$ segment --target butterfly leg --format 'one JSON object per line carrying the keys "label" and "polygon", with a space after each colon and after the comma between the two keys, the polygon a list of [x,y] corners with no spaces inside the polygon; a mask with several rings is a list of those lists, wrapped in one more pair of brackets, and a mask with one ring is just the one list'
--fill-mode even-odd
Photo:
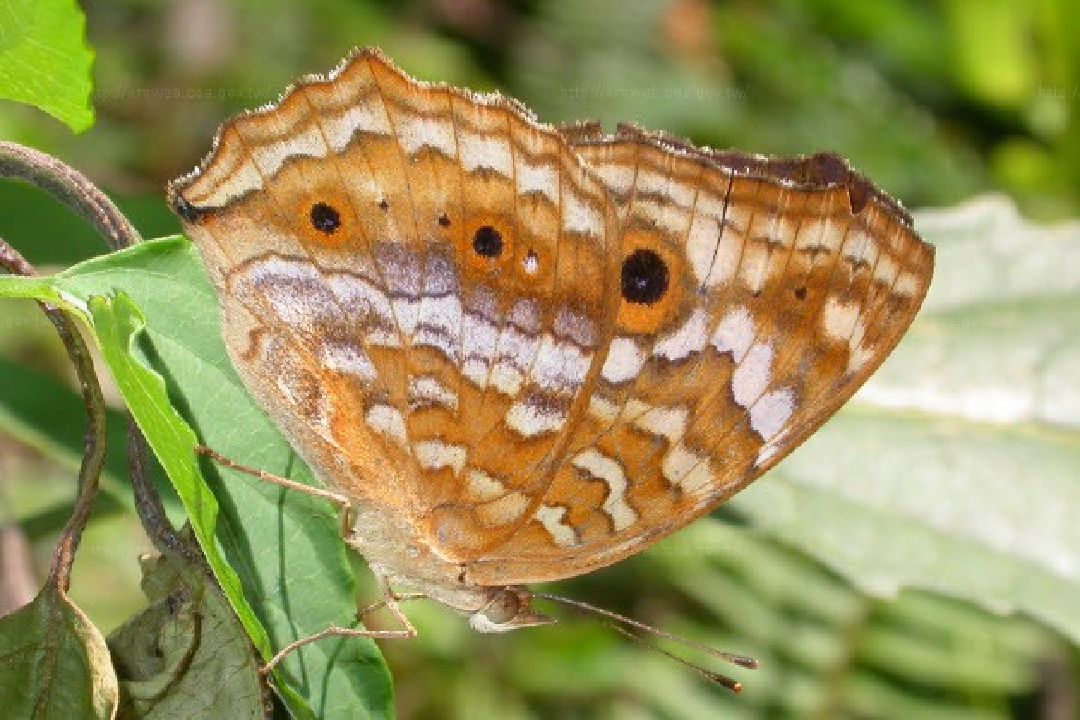
{"label": "butterfly leg", "polygon": [[410,639],[416,637],[417,631],[399,607],[399,601],[427,597],[420,593],[397,594],[384,577],[379,576],[378,581],[384,597],[378,602],[358,611],[357,618],[361,623],[366,615],[385,606],[405,628],[400,630],[373,630],[365,628],[346,628],[332,626],[312,635],[297,640],[287,645],[272,657],[260,671],[264,676],[269,674],[286,656],[304,646],[329,637],[341,637],[379,639]]}
{"label": "butterfly leg", "polygon": [[206,446],[199,445],[194,449],[197,454],[208,457],[218,464],[233,470],[256,477],[261,480],[292,490],[328,500],[342,509],[343,528],[348,519],[351,506],[350,500],[344,495],[271,474],[262,470],[242,465],[226,457]]}
{"label": "butterfly leg", "polygon": [[[365,628],[348,628],[332,626],[312,635],[297,639],[280,650],[261,668],[260,673],[266,677],[286,657],[300,648],[329,637],[339,637],[381,639],[403,639],[416,637],[417,631],[400,609],[397,601],[425,596],[417,594],[399,595],[392,590],[384,577],[378,579],[384,596],[382,601],[358,612],[357,618],[360,622],[366,614],[384,605],[405,628],[400,630],[373,630]],[[237,463],[208,447],[200,445],[195,448],[196,453],[207,457],[227,468],[253,476],[261,480],[292,490],[325,499],[338,506],[341,511],[342,535],[347,535],[352,526],[352,505],[348,497],[328,490],[311,486]]]}
{"label": "butterfly leg", "polygon": [[427,598],[424,593],[398,593],[392,588],[388,579],[380,575],[376,575],[383,598],[378,602],[360,611],[359,615],[361,619],[367,614],[384,605],[387,609],[412,637],[416,637],[417,631],[400,608],[400,601],[414,599]]}
{"label": "butterfly leg", "polygon": [[302,647],[329,637],[364,638],[373,639],[403,639],[416,637],[416,630],[410,625],[408,630],[373,630],[365,628],[348,628],[332,626],[312,635],[301,638],[290,643],[277,652],[260,670],[260,674],[266,676],[287,656]]}
{"label": "butterfly leg", "polygon": [[340,508],[340,529],[342,536],[347,538],[351,531],[352,523],[352,507],[350,499],[343,495],[301,483],[269,473],[265,471],[240,464],[226,457],[206,446],[198,445],[195,449],[196,453],[208,457],[219,464],[239,472],[253,476],[261,480],[292,490],[328,500]]}

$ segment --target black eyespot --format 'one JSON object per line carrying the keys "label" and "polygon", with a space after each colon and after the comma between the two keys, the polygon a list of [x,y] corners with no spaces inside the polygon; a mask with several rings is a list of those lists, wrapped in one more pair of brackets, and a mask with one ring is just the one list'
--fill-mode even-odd
{"label": "black eyespot", "polygon": [[444,213],[439,216],[437,221],[440,226],[445,227],[450,227],[451,222],[448,216]]}
{"label": "black eyespot", "polygon": [[642,248],[635,251],[625,259],[622,266],[621,279],[622,295],[627,301],[640,304],[652,304],[661,299],[667,291],[669,283],[669,271],[663,259],[652,250]]}
{"label": "black eyespot", "polygon": [[473,243],[473,247],[476,253],[482,256],[490,258],[496,258],[502,253],[503,247],[503,241],[499,232],[494,228],[488,225],[485,225],[478,228],[474,234]]}
{"label": "black eyespot", "polygon": [[384,211],[388,210],[389,205],[387,200],[384,198],[379,201],[378,205],[380,209]]}
{"label": "black eyespot", "polygon": [[328,235],[333,234],[341,225],[340,215],[336,209],[322,202],[318,202],[311,207],[310,214],[310,219],[312,224],[315,229]]}
{"label": "black eyespot", "polygon": [[804,286],[798,286],[793,290],[794,294],[797,299],[802,300],[806,298],[807,292],[807,288]]}

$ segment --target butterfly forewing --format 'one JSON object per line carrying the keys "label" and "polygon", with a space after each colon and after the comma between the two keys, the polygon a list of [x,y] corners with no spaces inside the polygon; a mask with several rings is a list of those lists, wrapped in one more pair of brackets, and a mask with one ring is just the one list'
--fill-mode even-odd
{"label": "butterfly forewing", "polygon": [[573,417],[581,414],[617,302],[611,286],[618,262],[613,218],[605,190],[553,129],[540,127],[513,101],[414,82],[375,52],[360,52],[331,79],[303,81],[273,109],[240,117],[225,126],[203,170],[172,187],[174,202],[206,259],[221,295],[228,348],[246,383],[322,478],[359,500],[379,504],[407,519],[442,556],[467,560],[500,543],[533,515],[549,479],[552,459],[560,458]]}
{"label": "butterfly forewing", "polygon": [[[393,421],[404,407],[405,383],[400,370],[403,339],[390,299],[383,255],[388,247],[407,242],[413,226],[403,175],[382,169],[372,148],[390,146],[389,126],[370,79],[355,71],[333,86],[305,86],[288,96],[273,113],[255,113],[238,119],[223,129],[213,161],[181,197],[193,207],[213,208],[187,229],[207,255],[212,276],[223,275],[222,303],[227,343],[235,364],[251,390],[271,412],[309,462],[324,476],[349,478],[413,472],[413,461],[403,449]],[[360,497],[380,500],[389,493],[377,483],[351,488]],[[217,172],[220,157],[240,156],[243,171]],[[393,199],[395,210],[372,212]],[[222,253],[223,265],[216,267],[214,248]],[[355,136],[365,137],[364,147],[349,141]],[[218,187],[211,181],[219,175],[228,181]]]}

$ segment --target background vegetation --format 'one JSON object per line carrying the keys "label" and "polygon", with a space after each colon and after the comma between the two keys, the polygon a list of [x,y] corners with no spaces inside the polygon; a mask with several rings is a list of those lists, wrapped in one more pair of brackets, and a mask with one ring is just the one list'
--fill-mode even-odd
{"label": "background vegetation", "polygon": [[[416,717],[1044,718],[1080,718],[1080,525],[1075,519],[1080,497],[1080,233],[1075,226],[1025,222],[1000,198],[918,215],[919,228],[939,246],[939,271],[925,314],[878,380],[812,442],[728,507],[642,557],[562,586],[557,590],[764,661],[763,670],[739,674],[748,691],[733,699],[686,670],[590,621],[498,637],[476,636],[456,617],[419,603],[407,609],[422,632],[416,642],[383,645],[394,677],[398,717]],[[93,126],[79,136],[34,108],[0,102],[0,136],[59,155],[109,190],[147,238],[178,231],[162,200],[162,185],[197,162],[225,115],[272,100],[298,74],[328,70],[353,45],[379,44],[405,69],[421,77],[505,92],[522,100],[546,120],[629,120],[715,146],[784,154],[836,149],[912,208],[947,207],[991,190],[1009,195],[1027,217],[1054,224],[1080,211],[1080,30],[1070,0],[672,2],[439,0],[435,2],[116,0],[83,3],[93,61]],[[27,600],[41,583],[56,535],[68,513],[83,420],[64,357],[34,305],[5,300],[0,305],[0,516],[4,573],[0,604]],[[102,630],[113,630],[144,604],[136,553],[147,546],[122,484],[122,449],[114,442],[112,474],[77,559],[72,596]],[[40,266],[57,268],[100,253],[100,245],[82,223],[24,185],[1,183],[0,234]],[[0,1],[0,67],[17,30],[20,3]],[[83,128],[89,113],[60,104],[49,110]],[[24,540],[31,562],[12,572]],[[153,320],[155,286],[140,304]]]}

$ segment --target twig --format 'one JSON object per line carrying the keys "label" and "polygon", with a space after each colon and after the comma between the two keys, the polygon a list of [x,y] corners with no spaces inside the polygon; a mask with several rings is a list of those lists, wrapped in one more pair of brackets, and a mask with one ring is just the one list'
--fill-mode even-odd
{"label": "twig", "polygon": [[[101,190],[82,174],[59,160],[37,150],[9,142],[0,141],[0,177],[21,179],[43,190],[87,220],[103,237],[112,251],[129,247],[141,241],[141,237],[130,222]],[[147,442],[128,412],[127,417],[127,443],[128,466],[134,491],[137,511],[144,528],[156,548],[161,552],[182,550],[182,554],[189,559],[199,554],[178,535],[167,519],[158,494],[150,478]],[[12,248],[8,258],[15,264],[8,269],[19,274],[33,274],[33,269]]]}
{"label": "twig", "polygon": [[33,149],[15,143],[0,141],[0,177],[21,179],[45,191],[90,222],[106,240],[112,250],[118,250],[135,244],[142,239],[130,222],[101,190],[82,174],[54,157]]}
{"label": "twig", "polygon": [[141,432],[129,415],[126,439],[126,448],[129,470],[132,480],[136,511],[147,534],[158,551],[163,554],[178,554],[193,564],[202,567],[205,563],[203,556],[192,544],[178,533],[167,517],[159,495],[150,478],[150,471],[148,446]]}
{"label": "twig", "polygon": [[[87,425],[84,437],[84,453],[79,473],[78,491],[74,511],[63,529],[55,550],[50,578],[65,593],[70,585],[70,574],[74,556],[91,511],[106,453],[106,418],[104,401],[87,345],[70,316],[52,305],[38,302],[56,330],[76,370],[87,414]],[[36,274],[32,266],[12,247],[0,238],[0,265],[13,274],[31,276]]]}

